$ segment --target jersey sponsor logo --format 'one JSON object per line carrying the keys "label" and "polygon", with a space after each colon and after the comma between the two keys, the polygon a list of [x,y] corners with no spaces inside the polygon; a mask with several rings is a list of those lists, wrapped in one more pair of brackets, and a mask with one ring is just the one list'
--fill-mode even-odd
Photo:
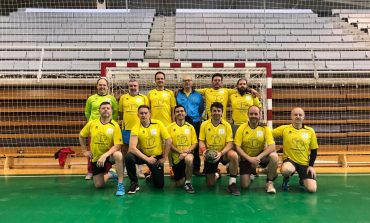
{"label": "jersey sponsor logo", "polygon": [[138,103],[142,103],[143,99],[141,98],[136,98],[136,102]]}
{"label": "jersey sponsor logo", "polygon": [[309,137],[308,133],[301,133],[302,138],[307,139]]}
{"label": "jersey sponsor logo", "polygon": [[257,137],[262,137],[263,135],[263,131],[262,132],[261,130],[257,131],[257,135],[256,133]]}
{"label": "jersey sponsor logo", "polygon": [[189,129],[185,129],[184,132],[184,134],[189,135],[190,134],[190,130]]}
{"label": "jersey sponsor logo", "polygon": [[114,129],[112,128],[108,128],[106,131],[106,133],[111,135],[112,133],[113,135]]}
{"label": "jersey sponsor logo", "polygon": [[225,134],[225,129],[224,128],[220,128],[218,131],[218,134]]}
{"label": "jersey sponsor logo", "polygon": [[155,129],[151,129],[150,131],[151,135],[156,135],[157,134],[157,130]]}
{"label": "jersey sponsor logo", "polygon": [[251,96],[249,95],[248,95],[244,98],[247,100],[251,100]]}

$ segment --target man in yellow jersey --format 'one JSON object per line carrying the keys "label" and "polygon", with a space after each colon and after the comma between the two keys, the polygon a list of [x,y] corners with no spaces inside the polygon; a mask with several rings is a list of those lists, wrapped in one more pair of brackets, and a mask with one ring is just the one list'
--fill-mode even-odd
{"label": "man in yellow jersey", "polygon": [[270,128],[259,123],[261,116],[261,112],[259,107],[253,105],[249,107],[249,121],[241,125],[238,129],[234,138],[234,142],[236,147],[236,150],[240,158],[239,166],[240,170],[240,183],[242,188],[248,188],[251,181],[251,174],[255,173],[258,166],[266,168],[267,174],[265,189],[269,193],[276,193],[276,189],[274,187],[273,182],[277,176],[278,156],[276,152],[274,140]]}
{"label": "man in yellow jersey", "polygon": [[233,134],[235,134],[238,127],[244,123],[247,123],[249,119],[248,118],[248,108],[254,105],[260,107],[261,107],[261,104],[258,97],[255,97],[254,93],[252,93],[250,88],[249,88],[247,84],[247,80],[244,78],[242,78],[238,80],[236,85],[237,89],[237,93],[230,95],[229,97],[232,110],[232,116],[233,124],[232,126],[233,130]]}
{"label": "man in yellow jersey", "polygon": [[175,122],[171,123],[168,128],[168,131],[172,139],[171,152],[172,150],[171,157],[173,164],[172,168],[174,173],[174,178],[176,182],[176,186],[184,186],[185,191],[189,193],[193,193],[195,192],[191,182],[193,170],[193,158],[194,160],[193,152],[198,143],[197,142],[197,136],[195,130],[193,126],[187,122],[185,122],[185,118],[186,114],[185,109],[182,105],[177,105],[174,110]]}
{"label": "man in yellow jersey", "polygon": [[[122,156],[121,150],[122,142],[122,138],[119,125],[112,119],[112,105],[108,102],[102,102],[99,109],[100,114],[100,118],[88,122],[81,131],[79,137],[79,141],[84,154],[92,160],[93,181],[96,188],[100,188],[104,186],[106,181],[110,178],[108,171],[112,163],[115,163],[118,176],[118,182],[116,195],[120,196],[124,195],[123,175]],[[90,145],[91,151],[87,151],[86,139],[90,136]]]}
{"label": "man in yellow jersey", "polygon": [[156,119],[162,122],[166,127],[172,122],[173,118],[173,110],[176,105],[176,99],[175,99],[173,91],[165,88],[165,74],[160,71],[155,74],[155,80],[156,88],[148,92],[148,97],[151,110],[151,114],[153,119]]}
{"label": "man in yellow jersey", "polygon": [[[149,106],[145,105],[141,105],[138,109],[138,115],[140,122],[133,127],[131,131],[130,141],[128,154],[127,154],[125,159],[127,172],[131,182],[130,188],[128,191],[129,194],[134,194],[140,189],[136,172],[136,168],[135,164],[146,164],[149,168],[151,172],[150,179],[156,188],[163,188],[164,184],[164,163],[169,151],[172,141],[168,132],[161,121],[153,119],[152,120]],[[162,141],[165,141],[165,149],[163,149]]]}
{"label": "man in yellow jersey", "polygon": [[287,191],[289,187],[289,177],[295,173],[296,170],[299,175],[301,187],[304,186],[308,192],[314,193],[317,189],[316,178],[316,173],[313,167],[316,159],[318,146],[316,135],[314,129],[303,124],[305,114],[302,108],[297,107],[292,109],[291,116],[292,124],[288,125],[283,125],[274,129],[273,134],[274,137],[282,137],[283,141],[283,150],[284,152],[283,163],[280,170],[284,178],[282,186],[283,190]]}
{"label": "man in yellow jersey", "polygon": [[[123,147],[122,152],[124,157],[126,156],[128,149],[130,137],[131,130],[134,126],[140,122],[140,121],[137,115],[138,107],[141,105],[149,105],[148,98],[144,95],[139,93],[139,85],[138,81],[134,79],[130,79],[128,83],[129,92],[121,96],[119,102],[119,112],[122,118],[122,129]],[[138,174],[144,176],[139,169]]]}
{"label": "man in yellow jersey", "polygon": [[212,163],[211,163],[206,160],[204,162],[204,172],[206,175],[206,185],[211,186],[215,185],[217,168],[220,162],[225,165],[230,162],[229,168],[230,174],[229,184],[227,188],[230,193],[237,196],[241,194],[236,184],[236,180],[238,169],[238,156],[236,152],[232,150],[233,146],[232,130],[230,124],[222,118],[223,110],[223,105],[219,102],[215,102],[210,106],[211,112],[211,119],[203,122],[201,126],[199,138],[199,146],[201,151],[205,154],[206,150],[213,150],[217,151],[217,155]]}
{"label": "man in yellow jersey", "polygon": [[[113,112],[112,114],[113,120],[117,120],[118,112],[118,104],[115,97],[109,94],[108,90],[109,90],[108,84],[109,86],[109,84],[106,78],[102,77],[103,78],[98,79],[96,89],[97,87],[97,93],[93,95],[90,96],[87,100],[85,107],[85,116],[88,122],[89,121],[101,118],[100,117],[99,108],[101,103],[104,102],[110,102],[112,106]],[[92,174],[92,169],[91,162],[89,159],[88,164],[88,173],[85,178],[87,180],[91,180],[93,175]]]}

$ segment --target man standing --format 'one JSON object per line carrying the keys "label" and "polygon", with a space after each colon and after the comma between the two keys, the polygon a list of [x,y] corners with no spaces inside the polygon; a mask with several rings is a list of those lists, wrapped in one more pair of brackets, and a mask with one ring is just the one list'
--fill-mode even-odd
{"label": "man standing", "polygon": [[[109,86],[109,84],[106,78],[103,77],[98,79],[96,89],[97,87],[97,93],[93,95],[90,96],[87,100],[85,107],[85,116],[88,122],[89,121],[101,118],[100,117],[99,108],[102,102],[109,102],[111,105],[113,110],[112,113],[113,120],[117,120],[118,112],[118,104],[115,97],[109,94],[108,90],[109,90],[108,84]],[[86,176],[85,177],[86,180],[91,180],[93,175],[92,174],[92,169],[91,162],[92,161],[88,160],[88,172]]]}
{"label": "man standing", "polygon": [[[157,120],[151,118],[150,108],[146,105],[141,105],[138,109],[138,115],[140,122],[133,127],[131,131],[129,150],[125,158],[127,173],[130,179],[131,183],[128,193],[130,194],[134,194],[140,189],[136,172],[136,164],[147,164],[151,172],[150,179],[156,188],[163,188],[164,184],[164,163],[169,151],[172,141],[168,132],[161,121]],[[162,141],[165,141],[165,148],[163,150]]]}
{"label": "man standing", "polygon": [[280,170],[284,178],[283,180],[282,189],[287,191],[289,187],[289,177],[297,171],[300,179],[300,184],[305,187],[307,191],[313,193],[317,191],[316,177],[316,173],[313,167],[316,159],[318,146],[316,135],[314,129],[303,124],[305,114],[302,108],[297,107],[292,109],[291,116],[292,124],[288,125],[283,125],[273,130],[273,137],[282,137],[283,141],[283,148],[284,154],[283,159],[283,163]]}
{"label": "man standing", "polygon": [[[112,163],[116,163],[116,169],[118,176],[118,182],[116,195],[120,196],[124,195],[123,175],[122,156],[121,150],[122,140],[120,128],[118,124],[112,119],[112,105],[108,102],[102,102],[99,109],[100,114],[100,118],[88,122],[80,132],[79,141],[84,154],[92,160],[92,171],[94,184],[96,188],[101,188],[109,178],[108,171]],[[90,145],[91,151],[87,150],[86,140],[88,136],[90,139]]]}
{"label": "man standing", "polygon": [[251,91],[247,84],[247,80],[244,78],[242,78],[237,81],[237,93],[233,94],[229,97],[232,110],[232,116],[233,124],[232,126],[234,135],[240,125],[244,123],[247,123],[249,119],[248,116],[248,111],[250,107],[254,105],[261,108],[261,104],[259,100]]}
{"label": "man standing", "polygon": [[148,97],[152,115],[152,118],[161,121],[166,127],[172,122],[173,118],[173,110],[176,105],[176,102],[173,91],[169,90],[170,89],[165,89],[165,74],[160,71],[155,74],[155,80],[156,88],[148,92]]}
{"label": "man standing", "polygon": [[251,106],[249,109],[249,122],[242,124],[238,129],[235,136],[234,141],[237,153],[239,154],[241,161],[239,162],[240,174],[240,183],[242,188],[248,188],[251,181],[251,174],[255,173],[257,167],[260,166],[266,169],[267,173],[266,186],[266,191],[269,193],[276,193],[276,189],[274,187],[273,182],[277,176],[278,156],[275,149],[275,143],[270,128],[259,123],[261,116],[261,112],[258,106]]}
{"label": "man standing", "polygon": [[174,172],[174,178],[176,182],[176,186],[184,186],[186,192],[191,193],[195,192],[191,182],[193,170],[193,152],[197,144],[197,136],[193,126],[186,122],[185,121],[186,112],[184,106],[178,105],[174,108],[175,122],[171,123],[168,128],[168,131],[172,139],[171,151],[171,157],[173,164],[172,168]]}
{"label": "man standing", "polygon": [[199,140],[199,146],[201,151],[205,154],[207,150],[213,150],[217,152],[217,155],[212,162],[205,160],[204,165],[204,171],[206,175],[206,183],[208,186],[212,186],[215,184],[217,168],[220,162],[225,165],[230,162],[229,168],[230,176],[229,180],[229,184],[227,188],[229,193],[236,196],[240,195],[240,191],[238,189],[236,185],[236,180],[238,168],[238,156],[236,152],[232,150],[233,146],[232,130],[230,124],[222,118],[223,110],[223,105],[219,102],[215,102],[210,106],[211,112],[211,119],[203,122],[201,126]]}
{"label": "man standing", "polygon": [[[198,92],[194,91],[192,78],[189,76],[185,76],[183,79],[183,88],[179,90],[176,96],[176,100],[178,105],[182,105],[185,109],[186,113],[186,121],[195,127],[194,128],[198,139],[199,135],[200,127],[202,119],[202,114],[204,110],[204,103],[202,95]],[[200,169],[201,161],[199,155],[199,146],[195,146],[194,153],[193,173],[198,176],[201,175]]]}
{"label": "man standing", "polygon": [[[131,131],[134,126],[140,122],[140,121],[137,115],[138,107],[141,105],[149,105],[148,98],[144,95],[139,93],[139,84],[137,80],[131,79],[128,83],[129,92],[121,96],[119,102],[119,112],[122,118],[122,129],[123,147],[122,152],[124,157],[126,156],[128,149]],[[140,170],[139,169],[139,174],[142,174]]]}

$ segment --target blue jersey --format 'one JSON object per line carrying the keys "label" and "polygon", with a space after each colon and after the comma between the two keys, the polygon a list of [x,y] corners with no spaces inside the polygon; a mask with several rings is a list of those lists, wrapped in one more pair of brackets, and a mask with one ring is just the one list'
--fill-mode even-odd
{"label": "blue jersey", "polygon": [[183,89],[182,89],[177,92],[176,100],[178,105],[182,105],[184,107],[188,117],[190,117],[193,122],[201,122],[202,120],[202,114],[204,110],[204,105],[203,96],[199,93],[195,91],[192,91],[189,96],[186,95]]}

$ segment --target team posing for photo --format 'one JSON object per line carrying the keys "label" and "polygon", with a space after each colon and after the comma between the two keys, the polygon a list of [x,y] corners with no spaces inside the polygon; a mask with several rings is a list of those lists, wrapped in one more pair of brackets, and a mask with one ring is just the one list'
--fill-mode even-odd
{"label": "team posing for photo", "polygon": [[[129,80],[127,93],[121,96],[118,104],[114,97],[108,94],[108,81],[104,78],[100,78],[97,83],[97,93],[88,98],[85,109],[85,115],[88,122],[81,131],[79,137],[82,150],[89,160],[87,179],[92,179],[96,188],[103,187],[106,181],[112,178],[118,180],[116,195],[133,194],[140,190],[137,167],[146,163],[149,170],[145,177],[147,182],[151,182],[155,188],[164,188],[164,161],[168,159],[176,186],[184,188],[187,193],[195,193],[192,183],[193,174],[199,176],[205,174],[206,186],[213,186],[221,176],[218,166],[220,162],[226,165],[229,173],[228,192],[233,195],[240,195],[237,179],[239,173],[240,188],[248,188],[258,167],[264,168],[267,176],[265,187],[267,193],[276,193],[273,181],[277,178],[278,160],[274,138],[281,137],[283,144],[283,162],[280,169],[283,179],[282,190],[289,190],[289,179],[296,171],[299,176],[299,183],[309,192],[316,192],[317,188],[314,167],[318,146],[315,130],[303,124],[305,114],[302,108],[296,107],[291,110],[291,124],[283,125],[272,130],[261,121],[261,105],[258,92],[248,87],[246,79],[237,80],[236,89],[223,88],[223,76],[217,73],[212,76],[212,88],[194,89],[191,76],[183,76],[183,86],[175,93],[165,87],[165,73],[157,72],[154,76],[156,87],[148,92],[147,96],[140,93],[138,80]],[[225,120],[227,104],[231,106],[232,125]],[[125,190],[123,179],[125,167],[130,181],[129,189]],[[204,156],[204,170],[200,172],[201,160],[199,154]],[[117,120],[122,120],[122,129],[118,126]],[[206,115],[206,120],[202,122],[203,111]],[[115,170],[110,169],[115,163]]]}

